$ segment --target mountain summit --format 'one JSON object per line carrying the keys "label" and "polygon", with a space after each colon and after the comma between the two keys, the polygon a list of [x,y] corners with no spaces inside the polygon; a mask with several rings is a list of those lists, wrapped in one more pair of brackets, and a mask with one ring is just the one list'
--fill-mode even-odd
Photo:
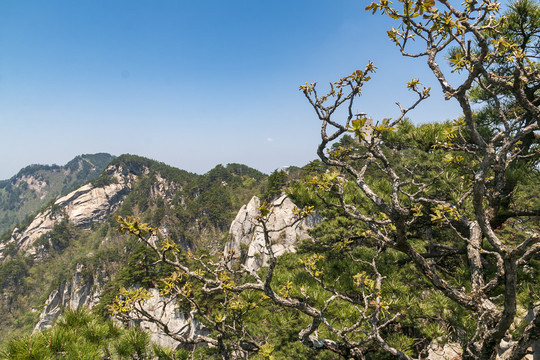
{"label": "mountain summit", "polygon": [[66,194],[91,180],[96,179],[115,156],[106,153],[99,153],[95,154],[85,154],[77,156],[66,164],[62,166],[56,165],[31,165],[24,168],[11,178],[7,180],[0,181],[0,235],[38,211],[44,205],[53,199]]}

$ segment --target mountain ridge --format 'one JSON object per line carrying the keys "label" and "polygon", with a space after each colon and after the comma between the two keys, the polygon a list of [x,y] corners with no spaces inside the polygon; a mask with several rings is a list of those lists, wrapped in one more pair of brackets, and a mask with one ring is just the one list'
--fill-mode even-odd
{"label": "mountain ridge", "polygon": [[17,224],[22,222],[28,217],[34,215],[37,211],[54,198],[66,194],[72,190],[96,178],[115,156],[105,153],[78,155],[63,166],[55,165],[43,165],[35,164],[27,166],[9,179],[0,181],[0,236]]}
{"label": "mountain ridge", "polygon": [[[82,270],[81,278],[93,279],[95,286],[103,287],[105,296],[114,295],[122,283],[146,283],[149,274],[138,274],[137,265],[126,272],[127,279],[110,283],[128,263],[137,264],[141,261],[148,261],[150,254],[136,242],[125,238],[116,231],[118,226],[112,215],[137,216],[159,228],[165,234],[187,249],[220,249],[224,243],[229,226],[239,208],[255,194],[261,194],[266,183],[267,175],[241,164],[219,165],[204,175],[190,173],[153,160],[134,155],[125,154],[114,158],[98,176],[67,194],[54,198],[28,221],[19,225],[10,233],[0,239],[0,315],[0,329],[4,329],[0,338],[1,343],[8,332],[15,335],[26,333],[35,326],[48,298]],[[80,163],[76,162],[71,165],[75,168]]]}

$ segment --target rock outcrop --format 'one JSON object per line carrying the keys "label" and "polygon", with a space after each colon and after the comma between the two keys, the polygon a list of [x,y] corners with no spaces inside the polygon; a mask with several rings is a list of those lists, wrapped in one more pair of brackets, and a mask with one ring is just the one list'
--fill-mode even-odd
{"label": "rock outcrop", "polygon": [[[256,218],[259,214],[260,201],[258,197],[254,196],[249,203],[241,208],[232,224],[229,231],[231,239],[225,246],[224,254],[234,251],[235,257],[250,269],[256,270],[266,265],[269,257],[265,244],[264,235],[261,226],[257,224]],[[312,214],[302,221],[294,223],[295,217],[294,210],[296,206],[286,195],[282,195],[271,203],[267,227],[271,231],[269,235],[273,253],[278,256],[288,252],[295,252],[295,247],[298,242],[310,237],[307,230],[321,221],[321,217],[316,214]]]}
{"label": "rock outcrop", "polygon": [[111,178],[110,184],[99,186],[90,183],[56,200],[53,205],[38,214],[24,230],[15,229],[8,241],[0,245],[0,261],[5,258],[5,249],[10,245],[15,247],[17,253],[36,256],[38,252],[33,246],[37,239],[51,231],[55,225],[65,220],[76,226],[85,226],[92,223],[104,221],[107,217],[119,207],[132,188],[137,176],[131,173],[127,173],[120,167],[111,166],[105,170]]}
{"label": "rock outcrop", "polygon": [[53,165],[31,165],[22,169],[14,176],[7,180],[0,180],[0,234],[4,234],[8,230],[24,221],[28,216],[32,216],[45,205],[54,199],[67,194],[77,188],[92,180],[96,179],[115,157],[104,153],[79,155],[63,166]]}
{"label": "rock outcrop", "polygon": [[41,331],[52,326],[57,317],[63,313],[64,309],[71,309],[75,310],[84,307],[90,308],[98,304],[100,297],[103,283],[101,282],[96,274],[84,276],[84,266],[78,264],[75,273],[69,281],[62,282],[59,288],[51,293],[46,301],[44,309],[40,314],[38,322],[34,328],[34,332]]}
{"label": "rock outcrop", "polygon": [[[171,348],[177,348],[180,343],[172,338],[177,335],[187,338],[195,338],[199,335],[208,333],[194,317],[193,313],[183,314],[178,308],[174,299],[161,296],[157,288],[149,288],[150,298],[145,301],[142,306],[142,310],[163,325],[159,326],[155,321],[148,321],[148,319],[135,312],[130,313],[131,321],[131,325],[136,325],[150,333],[151,341],[159,345]],[[162,330],[164,325],[167,329],[167,331]]]}
{"label": "rock outcrop", "polygon": [[100,222],[106,219],[108,215],[118,208],[127,194],[135,177],[134,174],[127,178],[115,173],[115,178],[118,182],[101,187],[95,186],[92,184],[88,184],[57,200],[54,205],[61,207],[67,218],[71,223],[77,226],[86,225],[96,222]]}
{"label": "rock outcrop", "polygon": [[[161,296],[158,289],[152,288],[148,290],[152,296],[142,304],[142,310],[167,328],[167,332],[163,330],[163,326],[158,325],[155,321],[150,321],[145,317],[135,312],[130,313],[130,324],[138,326],[142,329],[147,330],[150,334],[152,342],[162,346],[176,348],[180,344],[171,336],[178,335],[188,337],[195,337],[200,334],[207,334],[200,323],[195,319],[192,313],[185,314],[179,311],[174,299]],[[105,282],[95,275],[89,276],[84,275],[84,266],[78,264],[76,272],[70,280],[62,283],[59,288],[50,294],[35,326],[33,332],[39,332],[51,327],[57,318],[67,309],[77,310],[83,307],[91,308],[99,303]]]}
{"label": "rock outcrop", "polygon": [[433,342],[428,347],[426,350],[426,357],[421,357],[421,359],[430,360],[458,360],[462,359],[462,353],[463,351],[460,345],[456,343],[440,344]]}
{"label": "rock outcrop", "polygon": [[16,228],[13,231],[10,238],[7,242],[0,244],[0,261],[6,258],[5,249],[13,245],[18,253],[27,253],[31,255],[35,255],[35,252],[30,249],[30,248],[38,238],[52,230],[55,224],[59,223],[64,217],[63,215],[53,211],[50,207],[44,211],[38,214],[28,226],[23,230]]}
{"label": "rock outcrop", "polygon": [[47,194],[46,192],[47,188],[47,183],[46,181],[35,176],[29,175],[24,175],[17,179],[16,180],[14,186],[18,187],[25,186],[29,189],[35,191],[39,195],[40,199],[44,199]]}

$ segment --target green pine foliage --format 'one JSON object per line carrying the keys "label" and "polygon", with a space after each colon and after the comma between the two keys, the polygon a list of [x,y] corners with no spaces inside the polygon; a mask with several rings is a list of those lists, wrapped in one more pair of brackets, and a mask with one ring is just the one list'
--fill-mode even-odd
{"label": "green pine foliage", "polygon": [[[472,339],[477,329],[476,320],[472,312],[452,301],[431,285],[405,255],[389,248],[384,248],[377,259],[377,267],[384,279],[381,295],[388,307],[389,314],[398,314],[399,320],[383,334],[389,344],[411,356],[418,356],[424,347],[432,341],[466,343]],[[290,186],[291,196],[302,206],[313,205],[326,220],[310,231],[315,241],[306,241],[298,247],[296,256],[324,256],[323,260],[317,265],[324,269],[325,284],[339,288],[346,292],[354,291],[351,281],[355,274],[370,270],[359,266],[358,262],[369,264],[372,260],[376,245],[370,234],[370,230],[361,222],[345,215],[343,209],[326,207],[314,190],[314,186],[326,186],[324,181],[331,176],[331,167],[324,175],[320,173],[308,176]],[[462,196],[466,183],[471,181],[471,174],[467,166],[457,166],[438,145],[447,138],[453,127],[453,123],[415,125],[405,120],[395,131],[384,134],[383,150],[399,175],[405,177],[405,167],[418,169],[411,175],[417,184],[429,178],[434,185],[432,196],[455,203]],[[418,207],[416,215],[432,226],[432,237],[442,246],[457,249],[445,256],[437,256],[438,250],[432,247],[421,231],[408,234],[411,246],[428,258],[432,255],[443,279],[453,286],[470,291],[471,287],[465,244],[457,242],[452,231],[437,222],[436,207],[428,209]],[[531,164],[522,164],[527,170],[521,172],[520,183],[512,194],[512,208],[533,212],[540,207],[538,192],[539,174],[537,166],[531,168]],[[518,299],[525,304],[538,303],[540,290],[540,263],[537,258],[531,261],[519,275]],[[525,230],[540,227],[538,215],[509,221],[495,231],[508,245],[522,243],[530,234]],[[346,202],[355,204],[364,213],[373,214],[376,210],[372,203],[354,187],[344,186]],[[368,169],[365,177],[375,190],[384,197],[391,189],[380,171]],[[493,275],[496,270],[494,257],[492,262],[484,262],[486,274]],[[304,287],[308,294],[308,284],[293,276],[291,280],[295,287]],[[333,151],[344,151],[348,138],[333,145]],[[466,154],[458,154],[464,157],[458,163],[471,164],[476,160]],[[390,358],[381,351],[373,349],[372,357],[379,359]],[[332,194],[319,191],[325,201],[331,202],[337,199]],[[471,215],[472,206],[463,206],[462,214]],[[446,166],[444,177],[437,177],[442,166]],[[410,193],[416,191],[415,186],[411,184],[405,191]],[[347,319],[346,314],[340,314],[335,319]],[[330,180],[327,186],[333,186]]]}
{"label": "green pine foliage", "polygon": [[162,348],[150,342],[149,334],[137,328],[131,328],[125,329],[116,324],[111,320],[104,320],[85,309],[78,310],[67,310],[53,327],[42,332],[12,340],[6,343],[4,347],[0,349],[0,360],[42,360],[65,359],[86,359],[90,360],[101,359],[135,359],[139,360],[150,359],[167,359],[172,360],[187,359],[187,353],[181,350],[174,353],[169,349]]}
{"label": "green pine foliage", "polygon": [[284,188],[287,184],[288,180],[288,174],[283,170],[274,170],[268,178],[267,186],[265,192],[262,197],[264,201],[271,201],[282,193]]}

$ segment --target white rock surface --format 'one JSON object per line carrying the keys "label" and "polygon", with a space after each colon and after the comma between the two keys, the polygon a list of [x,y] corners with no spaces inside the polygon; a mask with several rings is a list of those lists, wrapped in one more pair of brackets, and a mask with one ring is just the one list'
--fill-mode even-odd
{"label": "white rock surface", "polygon": [[440,344],[435,343],[431,343],[428,347],[428,354],[426,358],[422,358],[428,360],[460,360],[462,357],[462,349],[460,345],[456,343]]}
{"label": "white rock surface", "polygon": [[19,254],[23,253],[32,256],[37,256],[37,251],[33,246],[36,240],[43,235],[51,231],[55,225],[65,219],[69,220],[73,224],[77,226],[82,226],[105,220],[109,214],[116,210],[122,203],[125,197],[129,192],[136,178],[134,174],[122,174],[122,167],[117,168],[109,168],[108,170],[111,176],[115,179],[114,183],[103,186],[95,186],[90,183],[79,188],[63,197],[56,200],[53,206],[48,208],[36,216],[27,228],[21,231],[15,229],[12,234],[10,239],[0,247],[0,262],[5,256],[2,251],[8,243],[15,243],[17,250]]}
{"label": "white rock surface", "polygon": [[101,293],[101,287],[95,274],[91,277],[84,277],[83,274],[84,267],[81,265],[77,265],[76,272],[70,281],[64,281],[60,286],[58,290],[52,292],[45,303],[45,307],[41,313],[38,322],[34,328],[34,332],[41,331],[52,326],[55,320],[62,314],[65,309],[71,309],[75,310],[84,307],[90,308],[98,304]]}
{"label": "white rock surface", "polygon": [[[247,205],[243,206],[238,213],[230,228],[230,233],[231,239],[225,246],[225,255],[233,249],[236,259],[245,258],[244,264],[250,269],[257,270],[261,267],[266,265],[269,258],[269,254],[265,246],[264,234],[260,225],[258,225],[255,219],[259,214],[260,200],[255,195]],[[286,195],[282,195],[271,203],[270,212],[267,225],[268,230],[273,230],[269,235],[273,253],[277,256],[287,252],[295,252],[295,246],[300,241],[309,238],[307,230],[316,224],[321,221],[320,216],[313,214],[292,226],[287,226],[294,222],[295,217],[293,210],[296,206]]]}
{"label": "white rock surface", "polygon": [[[435,342],[429,345],[427,351],[427,357],[421,358],[427,360],[461,360],[463,351],[461,347],[458,343],[439,344]],[[512,344],[516,342],[512,341],[509,341],[501,340],[501,350],[502,350],[496,358],[496,360],[505,358],[505,351],[509,349]],[[530,354],[525,356],[523,360],[534,360],[538,359],[533,357],[537,355],[536,352],[534,356]]]}
{"label": "white rock surface", "polygon": [[7,242],[14,242],[17,244],[18,252],[27,252],[36,240],[41,236],[51,231],[55,224],[59,223],[64,217],[61,213],[53,212],[50,207],[43,212],[38,214],[33,220],[27,228],[22,231],[15,229],[12,234],[11,239]]}
{"label": "white rock surface", "polygon": [[[33,333],[42,331],[52,326],[57,318],[67,309],[75,310],[84,307],[91,308],[99,303],[103,286],[95,276],[89,281],[83,279],[82,273],[84,269],[82,265],[78,265],[76,273],[69,282],[63,282],[58,290],[54,291],[49,295],[44,308],[39,317],[39,322],[35,325]],[[149,290],[151,297],[142,304],[142,309],[152,317],[166,325],[169,334],[173,335],[177,334],[188,337],[195,337],[199,334],[207,334],[199,322],[195,319],[191,313],[186,314],[180,313],[173,299],[161,296],[158,289],[153,288]],[[176,349],[180,343],[164,332],[161,327],[132,311],[129,315],[132,319],[130,323],[149,332],[153,342],[159,345]]]}
{"label": "white rock surface", "polygon": [[122,176],[117,172],[112,175],[116,182],[102,187],[96,187],[90,183],[81,187],[56,201],[55,205],[62,207],[70,222],[76,226],[85,225],[90,223],[102,221],[120,205],[136,177],[134,175]]}
{"label": "white rock surface", "polygon": [[[144,302],[142,309],[153,318],[158,320],[166,326],[169,334],[183,336],[189,338],[194,338],[199,334],[207,334],[199,322],[195,319],[191,313],[185,314],[179,311],[173,299],[161,296],[158,289],[152,287],[149,291],[151,295],[149,299]],[[145,318],[134,313],[129,314],[134,319],[130,322],[149,332],[151,337],[151,341],[159,345],[171,348],[177,348],[180,343],[164,332],[161,327],[154,322],[149,321]]]}

